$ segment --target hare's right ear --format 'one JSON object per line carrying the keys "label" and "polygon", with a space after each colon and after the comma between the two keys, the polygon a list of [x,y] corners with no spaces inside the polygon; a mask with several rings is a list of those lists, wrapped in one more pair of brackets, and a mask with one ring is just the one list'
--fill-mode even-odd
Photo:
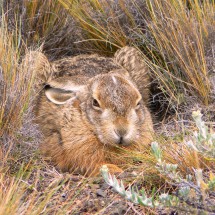
{"label": "hare's right ear", "polygon": [[21,71],[26,71],[26,73],[31,75],[32,76],[34,81],[32,87],[33,91],[37,94],[41,90],[45,83],[51,79],[53,71],[53,69],[52,65],[47,58],[42,52],[38,51],[29,51],[24,57],[21,63],[20,67]]}
{"label": "hare's right ear", "polygon": [[25,56],[21,64],[22,69],[32,70],[31,71],[31,73],[35,78],[37,82],[47,82],[50,77],[52,72],[52,68],[50,63],[48,59],[42,52],[38,51],[29,51]]}
{"label": "hare's right ear", "polygon": [[78,95],[85,95],[87,90],[85,89],[87,88],[85,84],[79,79],[79,83],[77,77],[75,83],[74,78],[69,78],[67,79],[63,77],[64,78],[59,78],[48,83],[45,87],[45,94],[48,99],[49,100],[55,104],[62,105],[62,104],[71,103],[77,99],[81,100],[82,97]]}

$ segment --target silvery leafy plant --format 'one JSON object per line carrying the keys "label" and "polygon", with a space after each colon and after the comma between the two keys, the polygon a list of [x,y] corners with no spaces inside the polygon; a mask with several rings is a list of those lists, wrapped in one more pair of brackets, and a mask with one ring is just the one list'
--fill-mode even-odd
{"label": "silvery leafy plant", "polygon": [[187,145],[196,151],[199,152],[205,156],[209,158],[215,158],[215,133],[211,132],[209,132],[209,128],[205,125],[205,123],[202,119],[202,115],[200,111],[198,110],[199,111],[194,111],[192,114],[192,116],[195,122],[198,129],[198,131],[193,132],[193,137],[189,142],[188,140]]}

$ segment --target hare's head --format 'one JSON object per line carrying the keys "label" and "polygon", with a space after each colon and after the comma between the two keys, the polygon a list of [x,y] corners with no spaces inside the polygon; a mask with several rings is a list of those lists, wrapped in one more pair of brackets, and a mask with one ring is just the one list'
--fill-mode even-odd
{"label": "hare's head", "polygon": [[83,115],[83,120],[87,120],[92,126],[94,132],[102,144],[109,145],[128,146],[135,143],[141,135],[141,128],[145,118],[144,109],[145,111],[144,103],[139,92],[134,83],[130,80],[128,76],[118,71],[96,76],[90,79],[83,77],[72,77],[64,80],[60,79],[51,81],[46,89],[45,93],[48,99],[56,104],[61,105],[70,104],[72,105],[73,101],[77,100],[81,103],[79,107]]}

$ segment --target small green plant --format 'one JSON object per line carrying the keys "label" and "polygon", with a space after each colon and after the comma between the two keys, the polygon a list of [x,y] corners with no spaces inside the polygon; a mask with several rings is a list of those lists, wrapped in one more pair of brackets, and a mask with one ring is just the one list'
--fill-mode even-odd
{"label": "small green plant", "polygon": [[[168,207],[179,211],[186,210],[187,212],[198,213],[208,213],[215,212],[214,195],[215,197],[215,177],[213,173],[214,169],[210,171],[204,171],[204,169],[198,168],[193,168],[193,172],[184,176],[178,170],[178,165],[176,164],[167,163],[162,155],[162,150],[157,142],[153,142],[151,145],[152,153],[156,159],[157,162],[155,167],[158,171],[161,176],[165,178],[167,182],[177,188],[175,191],[170,194],[168,193],[161,193],[156,199],[152,193],[151,197],[147,197],[144,190],[141,193],[130,187],[126,191],[122,181],[118,181],[115,176],[110,175],[106,166],[103,166],[101,170],[102,175],[106,183],[114,188],[116,192],[117,192],[126,199],[143,206],[164,208]],[[198,111],[194,111],[192,115],[198,129],[198,131],[193,132],[192,142],[185,143],[185,147],[190,147],[202,156],[209,156],[214,158],[215,142],[214,133],[211,131],[210,133],[208,128],[202,120],[202,114]]]}

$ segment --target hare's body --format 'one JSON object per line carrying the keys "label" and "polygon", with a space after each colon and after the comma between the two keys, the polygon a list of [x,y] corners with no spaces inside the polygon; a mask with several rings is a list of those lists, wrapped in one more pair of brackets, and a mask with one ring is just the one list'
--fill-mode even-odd
{"label": "hare's body", "polygon": [[[74,171],[74,170],[83,174],[86,173],[89,175],[98,173],[99,168],[104,164],[113,164],[117,165],[126,164],[126,160],[129,162],[128,158],[124,158],[123,157],[119,147],[105,146],[98,138],[92,126],[84,114],[80,111],[78,102],[73,104],[72,106],[69,104],[58,107],[52,103],[48,102],[46,97],[43,95],[41,99],[41,105],[38,113],[41,117],[38,122],[40,123],[45,139],[41,145],[41,149],[44,154],[52,159],[56,163],[58,167],[64,171]],[[144,135],[140,138],[142,142],[137,143],[126,148],[127,150],[136,151],[141,151],[141,146],[138,144],[148,145],[151,140],[152,124],[150,115],[146,108],[146,119],[142,129]],[[110,166],[110,171],[117,171],[120,169],[114,169]]]}
{"label": "hare's body", "polygon": [[[100,167],[104,164],[108,165],[110,171],[117,172],[121,170],[119,166],[126,163],[130,159],[133,152],[141,153],[146,145],[150,143],[152,139],[153,127],[151,117],[146,105],[148,94],[148,76],[145,71],[134,70],[139,66],[133,67],[128,65],[125,60],[125,55],[120,57],[121,52],[117,52],[115,59],[105,58],[94,55],[81,55],[76,57],[64,59],[50,63],[41,55],[46,65],[46,71],[41,70],[41,66],[35,66],[38,80],[42,79],[45,87],[41,88],[36,107],[37,123],[39,124],[44,135],[44,140],[41,146],[41,150],[46,156],[50,157],[59,168],[65,171],[75,171],[89,175],[94,175],[98,173]],[[140,77],[135,84],[130,77],[134,77],[139,72],[142,79],[143,87],[139,87],[140,93],[136,84],[140,85]],[[137,51],[131,47],[130,50]]]}

